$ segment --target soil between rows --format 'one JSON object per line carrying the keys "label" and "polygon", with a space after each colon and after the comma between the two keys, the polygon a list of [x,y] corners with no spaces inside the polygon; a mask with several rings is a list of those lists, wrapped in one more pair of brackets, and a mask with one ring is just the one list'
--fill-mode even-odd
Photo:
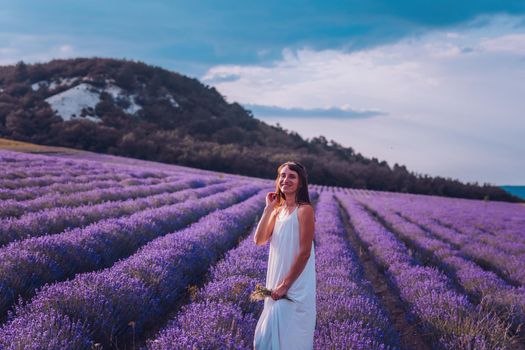
{"label": "soil between rows", "polygon": [[349,241],[358,254],[359,261],[381,304],[387,312],[389,319],[395,330],[399,333],[401,349],[406,350],[432,350],[420,333],[416,325],[409,322],[403,302],[395,291],[389,285],[383,270],[375,261],[362,241],[357,236],[349,220],[349,215],[341,205],[338,199],[336,199],[341,212],[347,235]]}

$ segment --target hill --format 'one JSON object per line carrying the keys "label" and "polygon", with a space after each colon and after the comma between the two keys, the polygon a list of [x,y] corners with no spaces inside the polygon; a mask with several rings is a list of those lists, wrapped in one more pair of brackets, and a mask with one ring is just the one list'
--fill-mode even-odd
{"label": "hill", "polygon": [[60,146],[232,173],[273,179],[277,163],[294,159],[306,164],[311,182],[325,185],[470,198],[515,201],[520,200],[498,187],[487,184],[463,183],[454,179],[417,174],[398,164],[389,167],[387,162],[367,157],[322,136],[306,140],[295,132],[290,132],[278,126],[271,126],[255,118],[252,113],[237,103],[228,103],[214,88],[188,77],[140,62],[97,58],[80,58],[65,60],[54,60],[47,63],[27,64],[20,62],[15,65],[0,67],[0,136],[16,140],[48,145]]}

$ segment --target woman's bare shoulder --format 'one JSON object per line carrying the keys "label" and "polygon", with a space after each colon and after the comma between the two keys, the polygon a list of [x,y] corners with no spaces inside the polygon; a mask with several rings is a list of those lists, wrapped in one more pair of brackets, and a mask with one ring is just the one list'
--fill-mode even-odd
{"label": "woman's bare shoulder", "polygon": [[312,205],[308,203],[301,203],[298,208],[298,215],[302,215],[300,216],[307,215],[312,215],[314,214],[314,210]]}

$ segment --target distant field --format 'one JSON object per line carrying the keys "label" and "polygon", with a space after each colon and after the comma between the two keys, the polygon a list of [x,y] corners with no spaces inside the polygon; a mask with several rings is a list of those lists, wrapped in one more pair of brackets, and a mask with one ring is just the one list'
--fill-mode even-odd
{"label": "distant field", "polygon": [[[251,291],[265,280],[269,246],[253,245],[254,229],[264,207],[264,195],[273,189],[273,181],[60,148],[40,146],[0,139],[0,344],[0,349],[139,349],[252,349],[253,333],[264,304],[248,300]],[[315,349],[524,349],[525,295],[525,206],[512,203],[405,194],[313,185],[309,186],[316,213],[315,248],[317,287]],[[8,319],[20,297],[25,302]]]}

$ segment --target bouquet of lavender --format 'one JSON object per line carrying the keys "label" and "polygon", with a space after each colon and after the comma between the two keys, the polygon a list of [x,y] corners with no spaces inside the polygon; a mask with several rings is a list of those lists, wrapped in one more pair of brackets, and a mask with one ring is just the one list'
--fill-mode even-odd
{"label": "bouquet of lavender", "polygon": [[[272,290],[268,289],[262,285],[261,284],[257,284],[254,291],[250,294],[250,300],[253,301],[260,301],[265,299],[263,298],[269,297],[271,296]],[[295,302],[287,296],[286,295],[282,297],[292,302]]]}

